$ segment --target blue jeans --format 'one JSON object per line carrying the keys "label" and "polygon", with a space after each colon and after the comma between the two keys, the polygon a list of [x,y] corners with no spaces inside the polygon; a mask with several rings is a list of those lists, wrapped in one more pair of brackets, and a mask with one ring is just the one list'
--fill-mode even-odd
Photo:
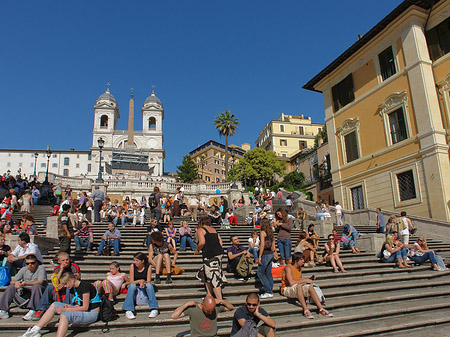
{"label": "blue jeans", "polygon": [[[120,245],[120,240],[118,239],[114,239],[112,240],[108,240],[108,245],[113,246],[113,251],[116,255],[117,254],[119,253]],[[99,246],[98,251],[98,253],[102,253],[105,245],[106,243],[104,239],[102,239]]]}
{"label": "blue jeans", "polygon": [[259,250],[256,248],[249,248],[248,251],[253,254],[254,258],[254,260],[258,260],[259,258]]}
{"label": "blue jeans", "polygon": [[281,257],[284,260],[289,260],[291,257],[291,239],[289,238],[281,238],[283,239],[278,239],[277,242]]}
{"label": "blue jeans", "polygon": [[273,283],[272,268],[272,262],[274,255],[272,254],[268,254],[266,255],[262,255],[261,261],[261,265],[258,265],[257,274],[263,286],[264,292],[267,293],[273,294],[273,287],[274,281]]}
{"label": "blue jeans", "polygon": [[432,264],[436,264],[437,262],[434,254],[432,253],[434,252],[426,252],[424,255],[420,256],[412,256],[411,259],[413,261],[420,264],[428,260],[429,259]]}
{"label": "blue jeans", "polygon": [[[65,311],[60,314],[66,316],[67,320],[68,320],[69,324],[81,325],[82,324],[90,324],[96,322],[99,314],[99,311],[94,310],[92,309],[93,310],[81,311]],[[56,308],[64,307],[67,304],[59,302],[54,302],[55,313],[56,315]]]}
{"label": "blue jeans", "polygon": [[92,244],[90,241],[90,237],[84,238],[82,238],[77,235],[75,235],[74,239],[77,251],[78,250],[80,250],[82,246],[85,247],[90,250],[92,248]]}
{"label": "blue jeans", "polygon": [[382,261],[382,262],[391,263],[395,262],[398,258],[406,259],[407,255],[406,249],[404,248],[403,248],[392,254],[391,255],[388,259],[383,258]]}
{"label": "blue jeans", "polygon": [[[125,227],[125,225],[127,221],[127,217],[125,216],[120,218],[121,222],[121,226],[124,227]],[[119,218],[117,216],[113,221],[113,222],[115,226],[116,228],[118,223]]]}
{"label": "blue jeans", "polygon": [[185,251],[187,243],[188,243],[193,251],[195,251],[197,247],[197,246],[194,242],[190,236],[184,235],[185,236],[181,236],[180,241],[180,245],[179,250],[181,251]]}
{"label": "blue jeans", "polygon": [[[132,283],[128,286],[127,291],[127,295],[122,307],[122,310],[127,311],[134,311],[135,309],[135,298],[138,286],[134,283]],[[146,283],[145,287],[144,289],[149,299],[149,306],[150,310],[154,309],[158,309],[158,305],[153,286],[151,283]]]}

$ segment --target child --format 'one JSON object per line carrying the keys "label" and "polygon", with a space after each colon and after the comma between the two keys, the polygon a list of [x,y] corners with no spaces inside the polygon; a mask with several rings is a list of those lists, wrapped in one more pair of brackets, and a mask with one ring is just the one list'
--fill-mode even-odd
{"label": "child", "polygon": [[45,313],[39,321],[34,327],[28,329],[21,337],[40,337],[41,335],[40,330],[48,324],[56,314],[60,315],[58,325],[57,336],[65,336],[68,329],[69,324],[82,324],[84,325],[93,323],[97,321],[100,308],[101,300],[94,286],[86,281],[81,281],[76,279],[74,274],[70,272],[66,272],[60,279],[60,284],[64,285],[67,289],[74,289],[75,296],[72,301],[71,305],[59,302],[54,302]]}
{"label": "child", "polygon": [[127,278],[126,274],[121,272],[120,269],[119,263],[115,261],[110,263],[110,272],[107,273],[107,278],[102,281],[95,281],[94,286],[97,290],[99,294],[103,293],[107,294],[110,301],[114,301],[114,296],[118,295],[121,289],[125,287],[125,282]]}

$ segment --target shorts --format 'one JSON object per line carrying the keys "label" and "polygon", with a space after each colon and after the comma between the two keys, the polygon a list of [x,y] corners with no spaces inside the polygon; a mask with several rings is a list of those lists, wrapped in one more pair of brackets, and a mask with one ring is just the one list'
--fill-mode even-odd
{"label": "shorts", "polygon": [[258,327],[258,333],[262,335],[263,336],[267,336],[271,330],[272,328],[265,324],[264,324]]}
{"label": "shorts", "polygon": [[[86,324],[90,324],[96,322],[98,318],[99,312],[95,310],[91,310],[87,311],[66,311],[61,313],[61,315],[67,316],[66,317],[70,325],[71,324],[79,325]],[[67,304],[59,302],[54,302],[55,312],[56,314],[56,308],[63,307]]]}
{"label": "shorts", "polygon": [[309,297],[309,286],[312,284],[306,283],[300,285],[299,284],[295,284],[291,286],[285,287],[283,290],[282,295],[289,298],[297,298],[297,286],[301,286],[302,288],[302,293],[305,298]]}

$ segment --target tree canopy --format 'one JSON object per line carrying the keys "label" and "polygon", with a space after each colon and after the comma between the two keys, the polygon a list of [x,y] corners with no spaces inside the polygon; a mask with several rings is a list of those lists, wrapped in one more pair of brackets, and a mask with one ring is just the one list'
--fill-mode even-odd
{"label": "tree canopy", "polygon": [[216,128],[221,136],[225,136],[225,176],[228,176],[228,137],[234,135],[237,128],[239,124],[238,118],[228,110],[224,111],[214,118],[214,124]]}
{"label": "tree canopy", "polygon": [[245,169],[245,176],[249,185],[254,186],[258,184],[262,186],[269,186],[273,185],[275,179],[275,175],[283,176],[285,171],[285,162],[278,160],[276,156],[273,152],[265,150],[261,148],[256,148],[245,153],[244,158],[240,159],[239,163],[235,168],[235,172],[236,180],[244,181],[244,167]]}
{"label": "tree canopy", "polygon": [[177,172],[178,176],[177,180],[182,181],[188,183],[192,183],[195,181],[194,180],[198,179],[198,171],[196,163],[194,161],[190,155],[185,155],[183,159],[181,166],[177,166]]}

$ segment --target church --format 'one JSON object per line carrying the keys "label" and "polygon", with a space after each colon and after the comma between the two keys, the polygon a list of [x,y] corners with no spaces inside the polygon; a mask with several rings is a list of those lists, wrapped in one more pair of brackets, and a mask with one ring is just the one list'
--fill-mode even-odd
{"label": "church", "polygon": [[163,137],[162,124],[164,117],[164,111],[163,106],[159,98],[155,95],[154,91],[146,98],[141,109],[142,113],[142,131],[134,131],[134,100],[132,91],[129,103],[128,126],[128,130],[117,130],[117,123],[120,116],[118,104],[108,87],[105,93],[99,96],[94,107],[94,117],[93,140],[91,150],[92,158],[95,162],[99,163],[99,147],[98,140],[101,138],[104,142],[102,153],[102,159],[105,163],[105,170],[107,174],[118,175],[125,174],[134,175],[147,174],[151,176],[162,176],[164,171],[163,162],[165,155],[163,147]]}
{"label": "church", "polygon": [[124,176],[147,177],[162,177],[164,172],[163,126],[164,114],[163,104],[153,91],[145,100],[141,109],[142,115],[142,131],[134,131],[134,100],[132,91],[129,102],[128,121],[128,130],[118,130],[117,127],[120,116],[118,103],[108,88],[105,92],[98,97],[94,106],[94,117],[92,145],[89,151],[75,151],[74,149],[62,150],[49,149],[48,152],[44,150],[0,149],[0,172],[7,172],[12,175],[20,174],[33,175],[45,174],[48,165],[48,173],[69,177],[83,177],[93,178],[97,177],[100,157],[100,145],[102,156],[101,161],[104,177],[119,177]]}

